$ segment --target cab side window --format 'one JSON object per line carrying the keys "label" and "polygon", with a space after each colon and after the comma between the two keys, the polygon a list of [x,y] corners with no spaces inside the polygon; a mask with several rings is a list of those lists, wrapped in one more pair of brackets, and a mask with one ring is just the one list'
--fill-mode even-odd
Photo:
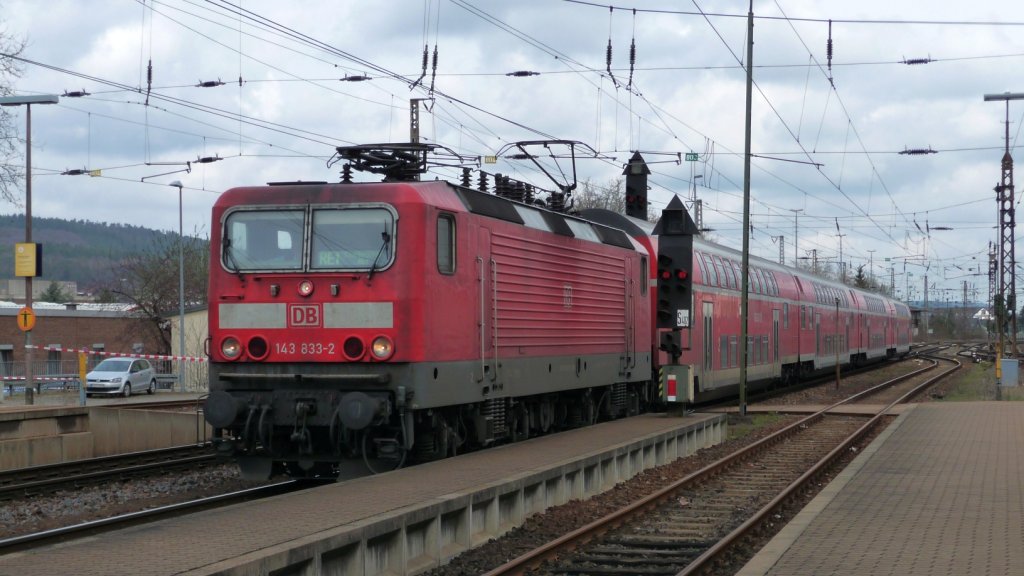
{"label": "cab side window", "polygon": [[450,214],[442,214],[438,216],[437,225],[437,267],[440,274],[451,275],[455,273],[456,252],[455,235],[455,223],[454,216]]}

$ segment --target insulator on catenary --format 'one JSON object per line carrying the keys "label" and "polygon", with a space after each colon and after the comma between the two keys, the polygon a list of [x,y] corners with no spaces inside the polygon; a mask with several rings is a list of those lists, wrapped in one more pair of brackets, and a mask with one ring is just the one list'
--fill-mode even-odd
{"label": "insulator on catenary", "polygon": [[612,43],[610,37],[609,39],[606,51],[606,69],[608,74],[612,81],[614,86],[618,88],[618,83],[611,70],[612,54]]}

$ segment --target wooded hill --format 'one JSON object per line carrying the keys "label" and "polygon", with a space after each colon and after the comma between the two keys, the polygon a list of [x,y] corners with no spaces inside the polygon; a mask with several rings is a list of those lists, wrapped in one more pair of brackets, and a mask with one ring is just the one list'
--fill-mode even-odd
{"label": "wooded hill", "polygon": [[[43,245],[43,276],[36,282],[61,281],[75,281],[80,292],[95,292],[115,284],[120,264],[126,256],[145,250],[161,240],[172,241],[176,234],[123,224],[112,224],[52,218],[32,217],[32,241]],[[14,279],[14,248],[16,243],[25,241],[25,223],[24,214],[0,215],[0,278]]]}

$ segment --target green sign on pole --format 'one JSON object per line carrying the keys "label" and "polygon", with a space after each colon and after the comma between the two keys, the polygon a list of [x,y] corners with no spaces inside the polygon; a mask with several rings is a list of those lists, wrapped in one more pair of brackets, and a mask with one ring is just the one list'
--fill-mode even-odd
{"label": "green sign on pole", "polygon": [[688,161],[698,161],[698,154],[695,152],[689,152],[685,154],[685,160]]}

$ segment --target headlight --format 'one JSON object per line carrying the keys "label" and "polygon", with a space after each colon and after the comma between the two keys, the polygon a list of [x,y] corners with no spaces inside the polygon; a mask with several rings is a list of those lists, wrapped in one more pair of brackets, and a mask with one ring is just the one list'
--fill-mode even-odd
{"label": "headlight", "polygon": [[111,378],[110,381],[112,383],[119,383],[123,380],[122,379],[121,377],[113,377],[115,378]]}
{"label": "headlight", "polygon": [[313,292],[314,287],[313,282],[307,279],[300,282],[298,286],[298,294],[303,297],[309,297]]}
{"label": "headlight", "polygon": [[227,337],[222,341],[221,350],[223,356],[230,360],[237,359],[241,354],[242,350],[240,342],[235,337]]}
{"label": "headlight", "polygon": [[378,336],[373,340],[371,350],[374,357],[379,360],[385,360],[391,357],[394,351],[393,343],[390,338],[383,336]]}

